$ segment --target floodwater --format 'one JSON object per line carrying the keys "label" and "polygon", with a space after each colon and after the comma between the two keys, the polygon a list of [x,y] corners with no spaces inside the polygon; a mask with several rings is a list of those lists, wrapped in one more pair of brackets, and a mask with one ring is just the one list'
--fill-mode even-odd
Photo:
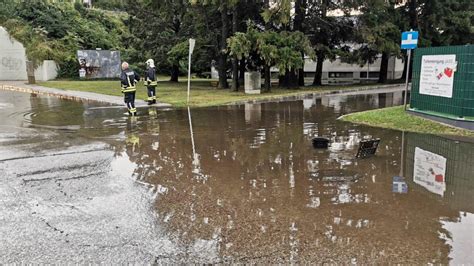
{"label": "floodwater", "polygon": [[[133,120],[124,115],[124,109],[21,93],[0,91],[0,263],[22,262],[45,263],[63,262],[90,263],[209,263],[230,262],[253,263],[407,263],[418,264],[435,263],[474,264],[474,140],[399,132],[357,125],[336,120],[341,115],[357,111],[402,104],[401,92],[310,97],[292,101],[178,110],[139,109],[139,118]],[[355,159],[359,141],[366,138],[381,138],[380,146],[374,158]],[[311,138],[318,135],[330,137],[331,145],[327,150],[313,150]],[[403,176],[408,188],[393,182],[393,176]]]}

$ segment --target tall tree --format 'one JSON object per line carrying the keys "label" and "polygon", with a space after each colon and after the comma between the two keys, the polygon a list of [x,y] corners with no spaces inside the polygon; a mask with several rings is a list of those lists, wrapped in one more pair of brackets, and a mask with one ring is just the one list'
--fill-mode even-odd
{"label": "tall tree", "polygon": [[460,45],[474,42],[474,2],[471,0],[419,0],[417,2],[418,30],[420,31],[421,43],[422,46]]}
{"label": "tall tree", "polygon": [[[271,65],[269,64],[265,64],[264,67],[264,90],[268,92],[271,90]],[[271,29],[270,20],[271,19],[265,19],[265,16],[263,16],[264,18],[265,30],[267,31]],[[268,10],[270,9],[270,5],[269,0],[264,0],[264,7],[263,5],[264,10]]]}
{"label": "tall tree", "polygon": [[[262,14],[262,15],[267,25],[271,25],[272,29],[276,31],[288,31],[292,30],[291,26],[292,20],[292,13],[293,5],[291,0],[281,0],[279,1],[274,1],[272,5],[268,5],[268,9],[267,7]],[[297,75],[298,69],[287,69],[284,71],[279,71],[279,85],[283,87],[293,88],[298,87],[298,77]],[[298,8],[299,13],[298,18],[301,22],[303,21],[301,6],[301,2]],[[299,25],[297,25],[302,27],[302,23]]]}
{"label": "tall tree", "polygon": [[[312,49],[309,41],[303,33],[299,32],[279,31],[259,31],[254,27],[250,27],[246,33],[238,33],[227,41],[231,55],[236,55],[239,59],[244,56],[252,60],[256,69],[260,68],[264,66],[268,67],[273,66],[277,67],[280,73],[284,75],[289,71],[294,71],[303,66],[304,61],[300,54],[304,53],[313,58],[314,53]],[[264,82],[269,85],[269,79]],[[266,92],[271,88],[265,87]]]}
{"label": "tall tree", "polygon": [[[334,60],[341,50],[347,50],[347,44],[353,41],[354,37],[354,17],[350,17],[350,12],[353,6],[345,2],[337,4],[336,1],[326,0],[311,2],[308,7],[308,14],[309,14],[306,25],[308,35],[315,50],[316,56],[316,67],[313,85],[322,85],[322,76],[323,64],[326,59]],[[328,13],[336,10],[343,11],[343,16],[328,16]]]}
{"label": "tall tree", "polygon": [[[234,55],[232,58],[232,90],[234,91],[238,91],[239,85],[239,62],[238,57]],[[236,34],[239,30],[239,19],[238,6],[237,4],[233,6],[232,13],[232,30],[233,34]]]}
{"label": "tall tree", "polygon": [[420,34],[420,39],[419,46],[424,47],[433,46],[461,45],[474,43],[474,2],[471,0],[409,0],[403,8],[403,15],[409,20],[409,25],[405,25],[404,30],[413,29],[418,30]]}
{"label": "tall tree", "polygon": [[143,1],[128,2],[127,11],[130,16],[130,31],[134,34],[133,45],[137,52],[133,56],[133,61],[141,62],[142,66],[147,58],[154,58],[160,71],[169,71],[171,77],[169,81],[178,82],[180,71],[180,67],[178,61],[174,60],[168,60],[168,52],[176,45],[180,44],[189,37],[192,24],[191,14],[189,12],[189,4],[185,1],[161,0],[159,1],[145,0]]}
{"label": "tall tree", "polygon": [[[404,6],[400,8],[401,15],[401,19],[399,23],[399,26],[402,32],[411,29],[418,30],[418,8],[419,0],[407,0]],[[404,67],[402,75],[400,80],[405,80],[408,66],[407,54],[407,50],[404,50],[403,53],[405,56]],[[409,79],[411,79],[411,73],[412,73],[411,69],[414,64],[410,64]],[[412,57],[411,61],[414,59]]]}
{"label": "tall tree", "polygon": [[[399,13],[396,9],[397,0],[368,0],[366,1],[361,1],[361,8],[362,14],[359,18],[359,32],[363,40],[363,44],[361,45],[361,49],[373,50],[382,55],[378,83],[387,83],[388,62],[391,55],[399,56],[400,50],[399,44],[400,40],[400,30],[396,23],[399,19]],[[366,58],[367,62],[371,60],[371,58]]]}
{"label": "tall tree", "polygon": [[[294,5],[295,13],[293,24],[293,30],[296,31],[305,32],[304,25],[304,23],[306,18],[307,4],[307,0],[296,0]],[[305,84],[304,77],[305,79],[304,64],[303,67],[299,68],[298,71],[298,86],[304,86]],[[302,55],[301,55],[304,61],[305,60],[305,56],[303,52]]]}
{"label": "tall tree", "polygon": [[222,24],[221,29],[221,33],[219,45],[218,69],[219,73],[219,88],[228,88],[227,75],[227,54],[226,47],[227,39],[229,36],[229,26],[228,7],[228,3],[225,1],[221,1],[219,8],[221,16],[221,22]]}
{"label": "tall tree", "polygon": [[190,0],[191,3],[197,5],[201,5],[213,7],[218,9],[220,13],[220,34],[218,44],[219,49],[218,56],[219,88],[228,88],[227,75],[227,38],[230,37],[230,29],[229,25],[231,24],[230,19],[229,12],[238,2],[238,0]]}

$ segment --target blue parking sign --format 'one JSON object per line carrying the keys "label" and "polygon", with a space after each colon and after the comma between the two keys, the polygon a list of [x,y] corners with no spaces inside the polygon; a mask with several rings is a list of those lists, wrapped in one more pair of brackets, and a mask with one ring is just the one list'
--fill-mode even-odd
{"label": "blue parking sign", "polygon": [[416,31],[407,31],[409,32],[404,32],[402,33],[401,42],[401,49],[414,49],[417,47],[418,39],[418,32]]}

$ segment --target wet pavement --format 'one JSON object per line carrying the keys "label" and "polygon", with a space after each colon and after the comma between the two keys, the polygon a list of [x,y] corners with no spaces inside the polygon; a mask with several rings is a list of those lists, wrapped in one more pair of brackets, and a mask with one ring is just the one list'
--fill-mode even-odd
{"label": "wet pavement", "polygon": [[[428,263],[474,264],[474,140],[400,132],[352,124],[335,119],[341,115],[357,111],[402,104],[402,92],[313,97],[280,103],[260,103],[197,109],[160,110],[155,108],[142,109],[139,117],[133,121],[124,114],[124,109],[16,92],[0,91],[0,262],[65,263],[207,263],[230,262],[253,263]],[[355,159],[359,141],[366,138],[381,138],[376,156],[365,159]],[[330,137],[331,145],[328,150],[314,150],[310,140],[317,135]],[[408,189],[406,193],[394,176],[402,176]]]}
{"label": "wet pavement", "polygon": [[[5,90],[31,93],[50,96],[54,96],[59,98],[71,100],[87,101],[100,102],[104,104],[111,105],[124,106],[124,101],[123,97],[91,92],[70,90],[66,90],[41,86],[36,84],[28,84],[27,81],[0,81],[0,90]],[[148,103],[142,100],[137,100],[135,104],[137,108],[148,107]],[[156,102],[154,106],[162,108],[167,108],[172,106],[166,103]]]}

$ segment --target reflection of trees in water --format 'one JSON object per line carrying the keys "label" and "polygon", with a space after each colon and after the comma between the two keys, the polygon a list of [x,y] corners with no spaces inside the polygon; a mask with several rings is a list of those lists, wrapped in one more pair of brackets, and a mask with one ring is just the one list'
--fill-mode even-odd
{"label": "reflection of trees in water", "polygon": [[[137,152],[132,152],[132,146],[127,144],[127,152],[133,162],[137,164],[136,175],[144,181],[156,185],[159,196],[155,204],[161,222],[186,245],[192,246],[199,239],[213,240],[219,243],[217,249],[222,258],[258,262],[295,261],[352,262],[414,262],[419,263],[436,262],[447,263],[448,247],[437,237],[440,226],[439,217],[455,217],[456,213],[437,201],[418,193],[395,195],[391,193],[391,177],[399,174],[400,146],[400,134],[392,131],[356,126],[334,120],[334,111],[331,106],[315,105],[305,112],[301,101],[282,104],[262,104],[260,115],[246,120],[245,107],[237,106],[194,110],[192,114],[197,152],[200,156],[201,171],[207,178],[197,178],[192,173],[192,150],[186,111],[180,110],[163,113],[164,119],[149,121],[140,133],[140,145]],[[382,144],[376,157],[364,160],[355,160],[356,142],[366,134],[382,138]],[[317,132],[331,136],[335,147],[329,150],[315,151],[310,144],[311,134],[305,134],[304,124],[307,120],[316,124]]]}

